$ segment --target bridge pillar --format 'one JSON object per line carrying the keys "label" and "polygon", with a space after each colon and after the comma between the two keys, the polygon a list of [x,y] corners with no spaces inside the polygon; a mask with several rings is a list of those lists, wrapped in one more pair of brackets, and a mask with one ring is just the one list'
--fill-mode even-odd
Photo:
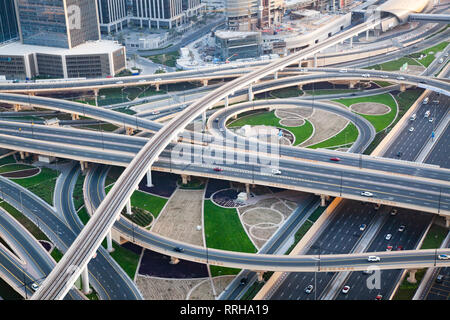
{"label": "bridge pillar", "polygon": [[252,84],[250,84],[248,90],[248,99],[249,101],[253,101],[254,95],[253,97],[253,93]]}
{"label": "bridge pillar", "polygon": [[129,198],[126,205],[126,210],[128,215],[132,215],[131,202],[131,198]]}
{"label": "bridge pillar", "polygon": [[156,91],[160,91],[160,84],[159,83],[155,83]]}
{"label": "bridge pillar", "polygon": [[130,137],[133,133],[133,128],[129,127],[126,127],[126,135],[130,135]]}
{"label": "bridge pillar", "polygon": [[107,249],[109,253],[110,251],[110,253],[114,251],[114,249],[112,245],[112,231],[111,228],[107,234],[106,238],[107,242]]}
{"label": "bridge pillar", "polygon": [[98,106],[98,97],[99,89],[97,88],[95,88],[93,89],[95,101],[95,106]]}
{"label": "bridge pillar", "polygon": [[14,104],[14,112],[19,112],[21,109],[21,105],[19,104]]}
{"label": "bridge pillar", "polygon": [[153,187],[154,185],[152,183],[152,179],[151,170],[148,170],[146,177],[147,179],[147,187]]}
{"label": "bridge pillar", "polygon": [[277,80],[278,78],[278,72],[275,72],[274,75],[274,80]]}
{"label": "bridge pillar", "polygon": [[82,174],[85,174],[86,169],[88,169],[88,162],[82,161],[80,161],[80,163]]}
{"label": "bridge pillar", "polygon": [[72,120],[79,120],[80,119],[78,114],[74,114],[74,113],[70,116],[72,116]]}
{"label": "bridge pillar", "polygon": [[352,50],[353,46],[353,37],[351,37],[350,40],[350,47]]}
{"label": "bridge pillar", "polygon": [[178,264],[180,262],[178,258],[174,257],[171,257],[171,259],[169,263],[172,264]]}
{"label": "bridge pillar", "polygon": [[203,80],[202,81],[203,86],[208,86],[208,79],[205,79]]}
{"label": "bridge pillar", "polygon": [[370,40],[369,39],[369,30],[366,30],[366,41]]}
{"label": "bridge pillar", "polygon": [[321,206],[322,207],[326,206],[326,197],[328,196],[324,195],[320,195],[321,201],[320,207]]}
{"label": "bridge pillar", "polygon": [[249,197],[250,199],[250,184],[246,183],[245,186],[248,199]]}
{"label": "bridge pillar", "polygon": [[415,275],[417,271],[416,269],[410,269],[409,272],[409,277],[407,279],[408,282],[411,283],[417,283],[417,281],[415,277]]}
{"label": "bridge pillar", "polygon": [[317,53],[315,53],[314,56],[314,68],[317,68],[317,63],[318,65],[317,58]]}
{"label": "bridge pillar", "polygon": [[88,268],[87,266],[83,269],[82,274],[82,289],[84,294],[89,294],[92,292],[89,286],[89,279]]}
{"label": "bridge pillar", "polygon": [[446,227],[449,228],[450,228],[450,217],[446,217]]}
{"label": "bridge pillar", "polygon": [[263,277],[264,273],[264,271],[258,271],[257,274],[257,280],[258,282],[262,282],[264,281]]}
{"label": "bridge pillar", "polygon": [[206,111],[203,111],[202,114],[202,131],[205,132],[206,128]]}
{"label": "bridge pillar", "polygon": [[228,108],[229,104],[229,98],[228,94],[225,98],[225,108]]}
{"label": "bridge pillar", "polygon": [[182,174],[181,176],[182,180],[182,184],[184,185],[188,184],[188,183],[191,179],[189,175],[186,175]]}
{"label": "bridge pillar", "polygon": [[400,92],[402,92],[406,91],[406,84],[400,84]]}
{"label": "bridge pillar", "polygon": [[20,156],[20,159],[23,160],[25,159],[25,152],[21,151],[19,152]]}
{"label": "bridge pillar", "polygon": [[355,85],[359,82],[355,81],[349,81],[349,88],[351,89],[355,88]]}
{"label": "bridge pillar", "polygon": [[303,84],[298,84],[298,88],[299,90],[303,90]]}

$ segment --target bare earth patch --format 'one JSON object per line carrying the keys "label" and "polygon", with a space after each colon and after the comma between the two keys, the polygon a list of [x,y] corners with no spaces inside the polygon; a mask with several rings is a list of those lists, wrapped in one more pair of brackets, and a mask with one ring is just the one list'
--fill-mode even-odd
{"label": "bare earth patch", "polygon": [[244,223],[248,225],[256,225],[260,223],[266,222],[276,224],[280,224],[283,220],[283,215],[279,212],[273,209],[265,208],[256,208],[245,211],[241,216]]}
{"label": "bare earth patch", "polygon": [[426,68],[424,66],[412,65],[408,65],[408,67],[405,73],[412,75],[420,75]]}
{"label": "bare earth patch", "polygon": [[203,242],[202,231],[197,230],[197,226],[202,224],[201,220],[203,197],[204,190],[187,190],[177,189],[154,224],[151,230],[152,231],[175,240],[179,240],[196,245],[203,246]]}
{"label": "bare earth patch", "polygon": [[204,280],[202,279],[177,280],[159,278],[137,275],[135,281],[145,300],[185,300],[187,295],[190,290]]}
{"label": "bare earth patch", "polygon": [[336,135],[348,125],[348,120],[344,118],[333,113],[317,109],[315,109],[314,114],[308,119],[313,125],[315,129],[313,136],[308,140],[299,145],[300,147],[304,147],[316,144],[323,141],[328,139]]}
{"label": "bare earth patch", "polygon": [[[198,286],[193,289],[187,298],[189,300],[215,300],[211,286],[211,282],[209,278],[201,282]],[[218,277],[213,277],[213,281],[215,288],[216,294],[219,295],[234,278],[234,276],[222,276]]]}
{"label": "bare earth patch", "polygon": [[305,124],[305,120],[301,119],[298,119],[286,118],[279,121],[279,124],[286,127],[299,127],[304,125]]}
{"label": "bare earth patch", "polygon": [[357,113],[368,115],[383,115],[389,113],[391,110],[391,108],[383,104],[379,103],[368,102],[364,102],[362,103],[357,103],[350,106],[351,110]]}
{"label": "bare earth patch", "polygon": [[276,109],[275,112],[275,116],[281,119],[288,118],[296,117],[303,118],[307,118],[311,116],[313,112],[313,109],[309,107],[297,107],[293,108],[284,108]]}

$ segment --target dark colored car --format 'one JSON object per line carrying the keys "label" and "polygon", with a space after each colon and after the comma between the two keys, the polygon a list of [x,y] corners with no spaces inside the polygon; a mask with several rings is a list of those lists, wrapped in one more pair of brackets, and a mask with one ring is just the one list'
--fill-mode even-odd
{"label": "dark colored car", "polygon": [[184,249],[180,247],[176,247],[175,246],[174,251],[179,252],[184,252]]}

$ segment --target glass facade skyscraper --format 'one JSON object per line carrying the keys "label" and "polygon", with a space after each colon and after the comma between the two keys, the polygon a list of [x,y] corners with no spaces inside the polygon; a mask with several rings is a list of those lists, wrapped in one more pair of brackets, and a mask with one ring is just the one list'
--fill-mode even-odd
{"label": "glass facade skyscraper", "polygon": [[19,15],[20,31],[22,35],[22,40],[24,44],[48,46],[66,48],[72,48],[89,40],[98,40],[100,37],[96,1],[90,0],[17,0],[17,7]]}
{"label": "glass facade skyscraper", "polygon": [[14,0],[1,0],[0,3],[0,44],[14,39],[18,39],[19,35],[16,14],[14,3]]}

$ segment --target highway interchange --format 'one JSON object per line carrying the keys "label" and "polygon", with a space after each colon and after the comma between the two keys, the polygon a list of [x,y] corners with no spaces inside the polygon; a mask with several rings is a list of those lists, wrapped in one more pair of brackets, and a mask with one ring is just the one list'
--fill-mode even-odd
{"label": "highway interchange", "polygon": [[[65,240],[59,240],[63,251],[68,248],[75,238],[74,233],[81,233],[74,242],[84,248],[78,252],[70,251],[74,248],[73,244],[50,276],[60,277],[61,286],[54,285],[55,291],[47,296],[43,296],[50,280],[46,280],[33,298],[62,298],[69,287],[62,285],[71,282],[78,276],[80,271],[70,274],[54,271],[59,268],[64,270],[63,264],[74,258],[71,264],[77,265],[81,270],[98,247],[106,232],[113,223],[116,228],[122,227],[122,232],[129,240],[131,231],[133,235],[133,241],[160,252],[195,261],[204,261],[204,249],[175,242],[156,235],[151,239],[148,232],[137,232],[134,227],[123,219],[115,222],[118,208],[122,208],[135,187],[150,168],[174,172],[218,178],[225,177],[231,180],[271,185],[267,180],[268,175],[254,168],[247,165],[224,166],[224,171],[219,174],[213,173],[212,166],[206,167],[202,164],[191,164],[193,159],[189,159],[189,163],[177,164],[170,162],[169,150],[173,147],[170,143],[177,134],[181,134],[184,127],[191,121],[199,116],[202,111],[224,98],[228,94],[233,94],[256,79],[260,79],[274,71],[283,69],[297,59],[301,59],[306,53],[301,53],[296,57],[274,63],[252,72],[227,84],[217,93],[213,91],[197,102],[191,105],[166,126],[134,116],[129,116],[89,106],[36,97],[0,94],[0,101],[60,110],[74,114],[79,114],[138,130],[147,130],[153,133],[151,140],[134,137],[119,136],[105,133],[82,133],[78,139],[70,130],[47,128],[37,125],[16,124],[2,121],[0,127],[0,143],[3,147],[15,145],[21,150],[43,154],[56,154],[61,157],[69,157],[78,160],[100,162],[105,158],[111,164],[126,166],[131,163],[116,184],[127,191],[114,187],[104,200],[99,197],[92,197],[94,206],[100,208],[92,210],[93,217],[85,228],[81,231],[82,225],[77,220],[69,199],[60,200],[60,209],[65,215],[65,220],[71,227],[72,234]],[[398,185],[403,180],[404,187],[389,189],[389,196],[386,200],[392,201],[392,195],[396,195],[395,200],[403,203],[414,202],[419,206],[426,198],[419,198],[422,194],[429,198],[428,207],[438,204],[437,211],[441,213],[449,208],[448,175],[447,167],[437,160],[433,162],[443,168],[423,166],[401,161],[394,161],[395,165],[387,164],[380,159],[350,155],[326,151],[296,150],[297,154],[292,154],[293,148],[281,147],[280,166],[283,170],[283,176],[277,177],[274,186],[282,185],[292,189],[298,181],[319,182],[320,171],[335,175],[334,179],[327,178],[329,186],[327,191],[316,187],[308,190],[327,192],[331,195],[353,197],[361,201],[360,190],[374,190],[381,195],[381,188],[375,186],[384,183]],[[233,253],[227,253],[210,249],[209,260],[211,264],[239,267],[245,266],[254,270],[299,270],[312,271],[317,269],[317,250],[308,251],[307,256],[289,257],[259,255],[255,256]],[[351,233],[347,239],[342,238],[340,243],[335,246],[343,251],[328,251],[324,246],[320,260],[321,270],[328,279],[319,279],[319,283],[323,283],[323,288],[333,276],[325,271],[348,270],[364,270],[367,266],[367,254],[357,254],[340,256],[328,255],[330,253],[350,253],[353,246],[347,247],[344,242],[354,245],[355,235],[349,230],[357,225],[358,218],[348,226],[346,234]],[[384,224],[380,222],[381,229],[378,240],[374,240],[368,251],[377,253],[382,259],[378,266],[389,269],[403,267],[409,264],[414,267],[428,265],[436,261],[436,252],[416,251],[396,253],[385,253],[381,244],[384,233],[396,229],[396,224]],[[266,88],[274,88],[292,85],[292,81],[299,83],[309,83],[333,79],[362,80],[368,77],[363,76],[363,70],[350,70],[344,74],[338,69],[308,69],[308,71],[318,72],[318,76],[314,74],[275,80]],[[406,76],[401,79],[385,72],[370,71],[370,80],[386,80],[385,75],[393,82],[405,84],[414,84],[421,87],[434,89],[444,99],[448,99],[445,95],[450,87],[448,83],[434,79],[412,76]],[[370,214],[362,214],[359,219],[386,221],[388,206],[377,212],[371,204],[364,204],[369,210]],[[420,227],[413,232],[415,225],[407,225],[411,233],[407,239],[401,239],[397,242],[404,244],[404,249],[413,249],[421,234]],[[393,170],[401,175],[391,178],[384,177],[379,181],[375,180],[377,170]],[[343,160],[336,168],[343,166],[337,170],[330,171],[330,165],[323,162],[329,162],[330,155],[338,154]],[[63,185],[64,194],[71,194],[69,188],[77,170],[72,168]],[[436,127],[446,114],[445,110],[435,107],[433,115]],[[365,141],[363,134],[358,138],[364,142],[355,143],[355,149],[364,149],[373,137],[373,130]],[[415,160],[411,155],[421,150],[410,150],[406,148],[402,153],[402,160]],[[428,130],[421,114],[424,108],[418,114],[417,125]],[[181,244],[185,249],[184,253],[174,255],[173,248]],[[353,167],[373,170],[358,178],[361,173],[351,169]],[[416,219],[423,219],[424,224],[429,223],[430,215],[419,214]],[[408,214],[406,209],[398,214],[398,218],[403,217],[407,224]],[[99,212],[108,212],[101,222],[96,220]],[[83,147],[83,155],[76,156],[77,145]],[[24,207],[33,207],[31,196],[29,203],[22,199]],[[298,160],[307,159],[302,165],[304,170],[298,170]],[[139,298],[139,293],[130,287],[129,294],[134,294],[134,298]],[[388,151],[397,155],[401,147],[397,146]],[[349,182],[356,179],[360,179],[355,189]],[[334,239],[323,238],[319,243],[331,243]],[[248,142],[244,141],[235,145],[244,149]],[[403,142],[402,146],[410,143],[407,138],[395,140]],[[427,131],[418,131],[419,136],[430,136]],[[331,230],[325,234],[340,233],[344,230]],[[374,129],[367,126],[365,131],[360,129],[360,134]],[[91,259],[89,270],[92,274],[92,262],[98,259]],[[370,25],[360,26],[358,31],[370,27]],[[333,225],[343,225],[338,218]],[[339,212],[356,208],[352,203],[351,208],[339,210]],[[22,89],[30,90],[31,85],[25,85]],[[5,184],[5,190],[9,190],[12,186]],[[419,189],[413,192],[405,190],[415,188]],[[436,263],[446,265],[446,262],[439,261]],[[120,148],[121,154],[113,150]],[[319,163],[310,164],[311,159]],[[51,149],[45,141],[51,142]],[[354,211],[351,217],[358,217]],[[241,255],[243,260],[235,260]],[[127,181],[128,170],[131,175]],[[10,199],[17,203],[19,199]],[[224,77],[224,72],[217,77]],[[353,121],[359,122],[356,116]],[[356,30],[352,30],[349,34],[353,34]],[[326,45],[334,44],[334,40]],[[139,241],[139,237],[147,238]],[[337,36],[339,41],[343,36]],[[224,123],[223,118],[219,125]],[[214,124],[211,127],[214,133]],[[167,145],[168,150],[163,151]],[[304,279],[309,274],[305,273]],[[19,133],[16,127],[20,127]],[[209,147],[199,147],[205,149]],[[444,248],[442,252],[447,252]],[[54,134],[58,131],[59,135]]]}

